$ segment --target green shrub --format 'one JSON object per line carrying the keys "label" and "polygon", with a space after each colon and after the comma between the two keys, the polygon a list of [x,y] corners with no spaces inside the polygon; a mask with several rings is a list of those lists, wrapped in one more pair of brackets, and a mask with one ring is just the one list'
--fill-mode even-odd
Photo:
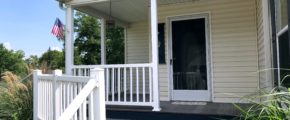
{"label": "green shrub", "polygon": [[250,102],[252,106],[246,109],[239,107],[241,106],[235,105],[241,112],[241,116],[237,119],[244,120],[283,120],[290,119],[290,92],[287,88],[283,87],[278,87],[280,88],[276,88],[271,91],[267,93],[264,92],[257,96],[250,97],[246,97],[246,100]]}
{"label": "green shrub", "polygon": [[24,81],[26,82],[19,81],[20,77],[17,76],[10,72],[4,72],[2,75],[1,79],[0,92],[0,119],[24,120],[32,120],[33,114],[33,102],[32,85],[31,81]]}

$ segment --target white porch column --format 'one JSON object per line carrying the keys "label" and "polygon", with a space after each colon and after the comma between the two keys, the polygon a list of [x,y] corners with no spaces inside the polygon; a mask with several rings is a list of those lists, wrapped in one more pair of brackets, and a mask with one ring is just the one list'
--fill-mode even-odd
{"label": "white porch column", "polygon": [[[273,84],[275,82],[271,80],[275,80],[273,78],[273,72],[269,69],[273,68],[272,63],[272,55],[271,44],[272,46],[271,39],[271,26],[270,28],[271,23],[269,17],[270,19],[269,6],[269,1],[267,0],[262,0],[262,12],[263,22],[264,42],[263,40],[264,48],[265,48],[264,55],[265,55],[263,59],[265,60],[263,64],[265,65],[265,68],[263,68],[267,70],[263,71],[262,70],[262,74],[264,71],[265,75],[265,79],[266,80],[262,81],[266,83],[266,90],[271,91],[273,88]],[[262,89],[264,89],[263,87]],[[260,87],[261,89],[261,86]]]}
{"label": "white porch column", "polygon": [[66,18],[65,35],[65,73],[69,75],[72,75],[72,66],[74,65],[73,61],[74,49],[73,45],[74,43],[74,34],[73,21],[74,23],[73,14],[73,9],[69,4],[66,9]]}
{"label": "white porch column", "polygon": [[106,42],[105,44],[106,36],[106,21],[103,17],[103,19],[101,19],[101,63],[102,65],[106,64]]}
{"label": "white porch column", "polygon": [[158,31],[157,24],[158,26],[157,15],[157,0],[151,0],[151,34],[152,58],[153,74],[153,103],[154,101],[153,111],[159,111],[161,110],[160,106],[159,93],[159,82],[158,77],[159,79],[158,64],[159,59],[158,56]]}

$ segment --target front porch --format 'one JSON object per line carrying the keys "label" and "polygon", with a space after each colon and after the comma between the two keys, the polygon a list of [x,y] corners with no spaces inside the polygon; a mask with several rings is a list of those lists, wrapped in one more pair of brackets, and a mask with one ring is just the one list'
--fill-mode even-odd
{"label": "front porch", "polygon": [[[119,79],[126,79],[126,87],[121,82],[121,91],[125,88],[130,91],[127,87],[130,81],[130,66],[132,69],[133,93],[143,92],[143,74],[145,78],[145,94],[150,93],[149,77],[152,78],[152,84],[153,98],[159,101],[203,101],[229,103],[237,102],[241,102],[239,95],[243,96],[255,93],[259,88],[259,84],[265,83],[263,79],[257,72],[264,62],[262,53],[268,53],[263,49],[259,49],[258,46],[263,46],[263,41],[267,38],[262,35],[263,29],[262,18],[267,8],[260,0],[254,1],[250,0],[244,1],[237,0],[233,1],[229,0],[223,0],[218,2],[213,0],[158,0],[153,6],[153,1],[145,0],[137,0],[133,1],[129,0],[111,0],[112,8],[109,8],[110,0],[85,1],[75,0],[67,3],[67,22],[72,24],[73,20],[71,15],[74,9],[102,19],[101,30],[101,55],[102,65],[96,65],[96,67],[106,68],[106,47],[104,43],[106,39],[105,35],[106,23],[107,18],[115,20],[116,24],[125,27],[125,65],[109,65],[108,73],[109,79],[115,79],[113,84],[118,83],[118,70],[121,75],[127,74],[126,78]],[[68,31],[66,36],[71,36],[67,38],[68,44],[66,47],[66,72],[71,75],[74,69],[72,47],[73,37],[69,31],[73,31],[72,26],[67,26]],[[158,32],[162,33],[164,41],[158,41]],[[141,65],[148,64],[142,72],[144,66],[140,66],[136,69],[135,65]],[[187,69],[176,69],[179,65]],[[158,29],[160,24],[164,31]],[[81,66],[88,69],[91,66]],[[118,85],[107,89],[117,88]],[[185,31],[191,28],[195,28],[190,31]],[[183,81],[177,82],[179,78]],[[197,27],[187,27],[189,26],[199,26]],[[148,66],[152,70],[150,73]],[[139,90],[135,87],[139,85]],[[109,92],[117,92],[112,90]],[[151,77],[148,76],[151,72]],[[161,57],[157,55],[164,55]],[[266,74],[261,73],[262,76]],[[186,35],[185,33],[191,33]]]}
{"label": "front porch", "polygon": [[[105,93],[107,105],[122,106],[149,106],[153,107],[153,111],[160,111],[163,106],[160,107],[160,101],[204,101],[210,103],[242,103],[241,97],[253,94],[259,89],[259,85],[265,80],[257,73],[259,67],[264,61],[260,61],[259,55],[266,52],[262,49],[257,48],[261,45],[266,37],[260,34],[264,32],[262,20],[267,9],[267,5],[259,0],[255,1],[251,0],[223,0],[219,1],[207,0],[122,0],[73,0],[66,3],[67,21],[66,30],[66,74],[81,76],[89,76],[90,68],[103,68],[105,71]],[[73,10],[75,9],[101,19],[101,65],[74,65],[73,60],[73,43],[74,39],[73,30]],[[106,19],[114,20],[117,25],[125,28],[125,64],[119,65],[110,65],[106,64],[106,48],[105,44],[106,36]],[[174,70],[179,63],[185,63],[180,65],[191,69],[189,70]],[[158,41],[158,33],[163,33],[163,42]],[[200,26],[192,30],[188,27],[191,31],[182,28],[189,26]],[[193,59],[196,55],[200,55],[199,60]],[[191,47],[199,43],[202,46]],[[176,82],[179,78],[184,80],[180,82]],[[182,34],[174,38],[174,34]],[[182,33],[190,32],[189,36]],[[159,25],[164,29],[159,31]],[[109,8],[110,2],[112,3],[112,8]],[[194,44],[193,40],[200,40]],[[160,46],[164,46],[161,53]],[[183,49],[179,51],[174,51],[174,49]],[[158,57],[162,53],[162,60]],[[184,49],[192,47],[193,49]],[[178,47],[173,46],[180,44]],[[183,21],[191,21],[188,23]],[[182,31],[179,33],[174,31]]]}
{"label": "front porch", "polygon": [[[151,6],[151,15],[150,20],[152,24],[150,29],[152,37],[151,38],[152,53],[151,55],[152,61],[144,63],[144,62],[131,64],[107,65],[106,62],[106,48],[105,44],[106,36],[106,26],[107,28],[106,20],[113,20],[117,25],[125,28],[129,27],[131,21],[132,22],[147,19],[146,15],[141,17],[143,19],[135,18],[128,18],[120,20],[120,18],[125,18],[121,16],[120,12],[116,11],[111,15],[111,7],[109,11],[105,6],[109,6],[109,4],[114,3],[113,8],[117,4],[123,7],[130,1],[125,1],[121,2],[117,1],[107,1],[109,0],[102,1],[96,0],[88,1],[84,0],[84,1],[73,0],[66,3],[66,30],[65,51],[66,55],[65,68],[66,74],[70,75],[79,76],[90,76],[90,70],[94,68],[100,68],[104,69],[105,73],[105,97],[107,105],[138,106],[149,106],[153,107],[153,111],[160,111],[161,109],[159,104],[160,100],[159,97],[158,64],[158,55],[154,53],[158,53],[157,26],[157,0],[151,0],[151,2],[147,1],[146,4]],[[90,15],[101,19],[101,65],[74,65],[73,51],[74,49],[74,17],[73,19],[75,9],[83,12]],[[135,1],[139,4],[145,1]],[[144,10],[147,10],[147,6],[143,6]],[[96,10],[100,8],[102,10]]]}
{"label": "front porch", "polygon": [[[98,119],[104,120],[107,111],[107,118],[128,119],[152,119],[157,119],[163,116],[162,114],[166,114],[166,117],[173,116],[172,120],[178,116],[185,118],[184,115],[188,118],[195,118],[198,116],[201,118],[208,118],[211,120],[213,116],[221,118],[231,118],[239,113],[232,104],[224,104],[200,102],[161,102],[161,106],[163,109],[157,113],[152,111],[152,103],[154,102],[149,95],[144,92],[140,94],[135,94],[130,86],[129,88],[131,92],[126,94],[121,94],[122,90],[115,89],[107,90],[105,89],[109,84],[104,81],[110,77],[105,78],[105,75],[110,72],[105,73],[108,67],[105,72],[103,69],[90,69],[89,73],[79,70],[75,73],[79,74],[84,73],[88,74],[81,74],[90,76],[76,76],[62,75],[61,70],[55,70],[53,74],[42,74],[40,70],[35,70],[33,74],[33,94],[34,120],[41,119],[46,120],[54,119],[67,120],[71,119],[75,120]],[[120,86],[121,80],[116,84],[111,84],[111,87]],[[123,113],[124,115],[119,116],[111,115],[113,113]],[[138,115],[141,111],[141,116],[136,116],[136,112]],[[130,118],[122,118],[126,116]],[[116,93],[113,91],[116,90]],[[138,89],[136,89],[137,93]]]}

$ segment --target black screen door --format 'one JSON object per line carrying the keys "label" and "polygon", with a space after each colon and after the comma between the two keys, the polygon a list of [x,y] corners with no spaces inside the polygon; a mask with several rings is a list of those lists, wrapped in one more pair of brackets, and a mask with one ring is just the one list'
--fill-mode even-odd
{"label": "black screen door", "polygon": [[208,45],[207,38],[208,22],[207,15],[202,16],[191,16],[188,18],[172,20],[171,23],[171,47],[172,45],[171,56],[172,62],[171,67],[172,73],[171,71],[172,77],[172,100],[193,101],[210,101],[210,94],[208,86],[208,65],[207,49]]}
{"label": "black screen door", "polygon": [[173,42],[172,40],[173,52],[173,70],[174,90],[207,90],[207,77],[206,54],[206,47],[205,26],[205,22],[204,17],[200,19],[186,20],[180,21],[176,21],[172,22],[172,34]]}

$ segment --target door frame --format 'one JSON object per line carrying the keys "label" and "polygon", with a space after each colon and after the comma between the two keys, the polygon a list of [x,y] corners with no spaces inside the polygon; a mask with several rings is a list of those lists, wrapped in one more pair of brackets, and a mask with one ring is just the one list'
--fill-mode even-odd
{"label": "door frame", "polygon": [[211,17],[210,12],[204,12],[202,13],[187,14],[183,15],[171,16],[166,17],[166,28],[168,41],[167,42],[167,60],[168,74],[169,96],[170,100],[173,100],[173,65],[171,65],[170,60],[171,60],[173,55],[172,44],[172,22],[174,21],[189,20],[201,18],[205,18],[205,24],[206,44],[206,49],[207,69],[207,83],[209,98],[206,100],[204,101],[213,101],[213,80],[212,75],[213,77],[212,67],[213,69],[212,62],[212,50],[211,43],[212,45],[211,36]]}

